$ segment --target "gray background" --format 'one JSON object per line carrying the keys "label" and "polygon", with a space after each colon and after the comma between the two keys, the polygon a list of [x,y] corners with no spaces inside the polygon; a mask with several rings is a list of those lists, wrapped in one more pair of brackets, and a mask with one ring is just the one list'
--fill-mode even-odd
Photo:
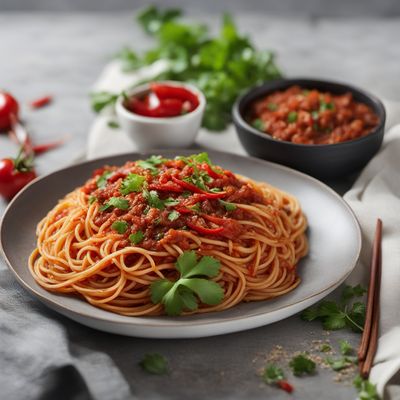
{"label": "gray background", "polygon": [[[139,398],[243,399],[288,398],[287,394],[262,384],[256,372],[264,363],[265,355],[278,343],[290,351],[310,349],[313,340],[327,338],[318,323],[303,323],[297,316],[272,325],[246,332],[208,339],[163,341],[127,338],[97,332],[79,325],[53,313],[28,296],[17,284],[0,259],[0,339],[1,363],[0,386],[7,399],[73,398],[67,394],[74,385],[76,393],[82,393],[80,398],[119,399],[127,398],[125,392],[118,392],[118,387],[127,388]],[[67,134],[70,140],[63,146],[36,159],[38,172],[44,174],[68,164],[83,154],[89,127],[94,117],[89,107],[88,96],[92,85],[106,63],[119,48],[128,44],[139,50],[150,46],[151,42],[133,22],[133,8],[148,2],[117,0],[111,2],[88,0],[81,1],[43,0],[30,1],[0,0],[0,86],[12,91],[22,104],[22,115],[36,143],[45,142]],[[234,13],[240,30],[249,33],[260,48],[271,48],[277,52],[279,64],[287,76],[322,77],[350,82],[361,86],[383,97],[400,100],[400,16],[400,3],[394,0],[353,2],[288,0],[278,2],[193,0],[185,2],[162,1],[164,5],[183,5],[191,18],[209,23],[216,31],[221,11],[227,9]],[[316,376],[301,379],[289,377],[296,387],[294,399],[347,399],[355,397],[351,384],[333,384],[333,373],[321,369]],[[136,364],[146,352],[159,352],[168,357],[172,372],[168,377],[153,377],[143,373]],[[37,111],[30,111],[26,102],[47,93],[54,95],[55,101],[51,106]],[[329,336],[335,347],[339,338],[346,338],[356,347],[360,335],[346,332],[334,332]],[[0,135],[0,158],[14,154],[16,149],[5,136]],[[110,381],[98,378],[101,372],[111,375]],[[96,364],[100,370],[90,375],[90,367]],[[7,204],[0,200],[0,216]]]}

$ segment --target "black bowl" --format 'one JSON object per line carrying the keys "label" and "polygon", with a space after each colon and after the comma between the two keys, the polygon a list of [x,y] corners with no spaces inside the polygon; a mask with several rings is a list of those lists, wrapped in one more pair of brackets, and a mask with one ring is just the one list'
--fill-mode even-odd
{"label": "black bowl", "polygon": [[[240,142],[250,155],[283,164],[322,179],[328,179],[346,176],[364,167],[380,148],[383,139],[386,113],[383,105],[379,99],[361,89],[345,84],[327,81],[308,79],[284,79],[269,82],[250,89],[237,100],[233,108],[233,120]],[[311,145],[299,144],[275,139],[269,135],[256,129],[246,122],[244,117],[250,103],[257,99],[277,90],[284,90],[293,85],[297,85],[305,89],[315,89],[336,94],[352,93],[355,100],[367,104],[379,116],[380,122],[373,132],[361,138],[336,144],[325,144]]]}

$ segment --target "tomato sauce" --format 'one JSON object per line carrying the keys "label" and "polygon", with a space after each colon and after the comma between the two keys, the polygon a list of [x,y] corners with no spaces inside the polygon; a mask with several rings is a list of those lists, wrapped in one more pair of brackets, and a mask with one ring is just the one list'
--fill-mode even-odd
{"label": "tomato sauce", "polygon": [[[153,157],[147,160],[127,163],[121,167],[107,166],[94,172],[94,176],[80,189],[88,196],[89,201],[97,202],[100,208],[93,222],[98,226],[105,224],[106,231],[112,231],[115,221],[123,222],[125,231],[119,233],[123,234],[124,244],[128,246],[132,234],[141,232],[140,246],[149,249],[158,249],[162,243],[178,243],[183,248],[189,247],[189,242],[183,231],[189,231],[214,238],[236,239],[244,228],[237,221],[244,218],[246,213],[232,203],[266,203],[266,198],[248,183],[239,179],[232,173],[210,163],[207,156],[206,161],[186,158],[172,160]],[[123,189],[132,177],[140,180],[140,187],[132,187],[132,192],[126,193]],[[111,199],[117,199],[123,203],[107,207]]]}
{"label": "tomato sauce", "polygon": [[372,132],[380,122],[378,116],[368,105],[355,101],[351,92],[341,95],[337,95],[327,92],[323,92],[316,90],[305,90],[298,86],[293,86],[283,91],[277,91],[255,101],[250,106],[247,116],[247,120],[252,126],[276,139],[301,144],[331,144],[343,142],[360,138]]}

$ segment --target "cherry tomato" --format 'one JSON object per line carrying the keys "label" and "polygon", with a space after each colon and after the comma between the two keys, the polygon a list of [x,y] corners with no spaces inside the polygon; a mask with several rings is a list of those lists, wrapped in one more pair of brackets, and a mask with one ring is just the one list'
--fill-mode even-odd
{"label": "cherry tomato", "polygon": [[15,98],[10,94],[4,91],[0,91],[0,131],[5,131],[10,129],[12,124],[12,118],[13,114],[18,120],[19,105]]}
{"label": "cherry tomato", "polygon": [[16,160],[9,158],[7,158],[0,161],[0,195],[9,201],[13,197],[25,186],[37,176],[35,172],[31,166],[27,166],[26,160],[18,158]]}

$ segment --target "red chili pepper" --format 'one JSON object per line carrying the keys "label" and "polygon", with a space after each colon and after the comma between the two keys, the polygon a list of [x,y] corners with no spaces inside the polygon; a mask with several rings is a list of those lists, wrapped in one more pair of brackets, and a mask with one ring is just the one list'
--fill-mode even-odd
{"label": "red chili pepper", "polygon": [[150,184],[149,187],[150,190],[167,191],[178,193],[182,193],[183,192],[183,188],[182,187],[171,182],[170,183],[162,184],[157,184],[159,183],[154,184]]}
{"label": "red chili pepper", "polygon": [[289,393],[292,393],[294,389],[294,388],[291,384],[284,380],[281,380],[277,382],[278,386],[283,390]]}
{"label": "red chili pepper", "polygon": [[190,214],[194,212],[194,211],[186,207],[181,207],[177,206],[179,207],[175,207],[176,211],[177,211],[182,214]]}
{"label": "red chili pepper", "polygon": [[203,170],[204,169],[207,172],[209,176],[215,179],[220,179],[225,175],[221,174],[220,174],[213,170],[209,164],[205,163],[204,162],[201,166]]}
{"label": "red chili pepper", "polygon": [[195,193],[203,194],[205,198],[210,199],[218,199],[224,197],[226,194],[226,192],[222,192],[214,193],[207,192],[188,182],[179,179],[175,177],[172,177],[172,180],[179,185],[185,189]]}
{"label": "red chili pepper", "polygon": [[182,114],[183,106],[183,101],[179,99],[169,99],[161,100],[159,106],[152,108],[149,106],[149,102],[146,97],[143,101],[136,98],[132,98],[129,102],[129,110],[139,115],[150,117],[160,118],[173,117],[178,116]]}
{"label": "red chili pepper", "polygon": [[207,228],[194,224],[189,221],[187,223],[188,227],[202,234],[210,234],[212,235],[221,233],[224,229],[224,227],[212,228]]}
{"label": "red chili pepper", "polygon": [[151,89],[156,95],[160,100],[171,99],[171,98],[178,99],[185,101],[189,101],[191,106],[188,112],[192,111],[197,108],[199,104],[199,100],[197,95],[193,93],[189,90],[183,87],[154,83],[150,85]]}
{"label": "red chili pepper", "polygon": [[226,218],[222,218],[206,214],[203,214],[202,216],[203,218],[212,222],[219,225],[224,224],[227,220]]}
{"label": "red chili pepper", "polygon": [[30,107],[34,109],[38,109],[43,107],[51,103],[53,99],[53,97],[48,95],[37,99],[33,101],[30,103]]}
{"label": "red chili pepper", "polygon": [[58,147],[62,145],[65,142],[61,140],[60,141],[52,142],[44,144],[38,145],[34,145],[32,148],[32,149],[36,156],[37,155],[42,154],[48,151]]}

